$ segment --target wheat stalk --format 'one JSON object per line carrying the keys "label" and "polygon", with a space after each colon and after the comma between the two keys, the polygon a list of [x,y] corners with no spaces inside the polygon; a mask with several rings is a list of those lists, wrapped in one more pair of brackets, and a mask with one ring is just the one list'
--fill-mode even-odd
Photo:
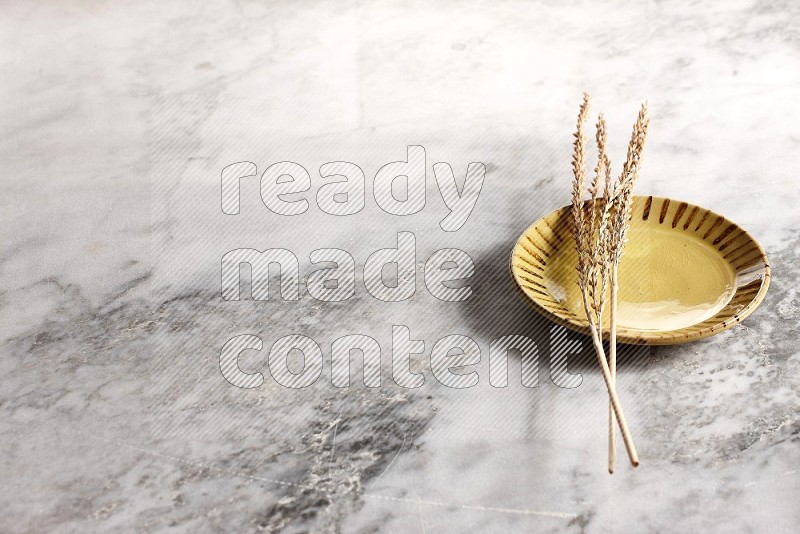
{"label": "wheat stalk", "polygon": [[[614,213],[611,230],[608,236],[608,252],[612,263],[610,277],[611,292],[609,338],[609,365],[612,381],[615,385],[616,375],[616,367],[617,345],[616,339],[618,286],[618,267],[626,240],[632,206],[633,190],[639,175],[642,155],[649,125],[646,101],[641,107],[629,142],[627,156],[618,185],[619,192],[614,199]],[[614,430],[613,405],[609,404],[608,465],[609,472],[613,474],[615,462],[616,436]]]}
{"label": "wheat stalk", "polygon": [[[588,321],[595,352],[603,374],[613,413],[619,425],[630,461],[633,466],[639,465],[638,456],[623,413],[602,343],[601,315],[604,302],[605,281],[613,264],[611,243],[623,243],[624,236],[611,237],[607,234],[610,223],[612,231],[617,217],[612,218],[611,210],[621,197],[624,187],[612,198],[610,178],[610,164],[605,152],[605,121],[601,116],[598,121],[596,138],[598,145],[598,164],[595,170],[595,177],[590,190],[591,200],[584,203],[586,142],[583,129],[588,116],[590,97],[585,92],[578,116],[572,161],[573,179],[572,199],[573,231],[578,258],[577,266],[584,310]],[[596,206],[601,180],[605,182],[603,197],[602,215],[598,218],[596,212]],[[622,173],[627,177],[636,166],[633,158],[629,157],[632,167],[627,164]]]}

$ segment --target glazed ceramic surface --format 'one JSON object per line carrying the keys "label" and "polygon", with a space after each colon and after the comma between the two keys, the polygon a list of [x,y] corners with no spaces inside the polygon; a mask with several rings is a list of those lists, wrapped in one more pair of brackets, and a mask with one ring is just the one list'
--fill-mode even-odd
{"label": "glazed ceramic surface", "polygon": [[[746,318],[764,298],[769,284],[770,270],[766,255],[758,243],[744,230],[731,221],[704,208],[667,198],[638,196],[634,200],[629,236],[619,268],[618,339],[624,343],[641,344],[676,344],[706,337],[730,327]],[[512,254],[511,269],[514,280],[535,308],[562,325],[581,331],[588,329],[577,279],[575,246],[570,231],[572,220],[570,208],[566,207],[553,212],[530,226],[518,240]],[[603,323],[608,324],[608,305]]]}

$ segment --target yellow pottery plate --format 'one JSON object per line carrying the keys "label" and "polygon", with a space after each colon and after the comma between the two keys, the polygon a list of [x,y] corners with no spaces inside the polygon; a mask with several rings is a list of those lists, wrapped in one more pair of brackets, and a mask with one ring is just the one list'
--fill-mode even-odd
{"label": "yellow pottery plate", "polygon": [[[727,219],[703,208],[667,198],[638,196],[634,198],[630,229],[619,267],[618,340],[623,343],[655,345],[678,344],[706,337],[726,329],[741,321],[754,311],[766,294],[770,279],[770,268],[764,251],[748,233]],[[572,218],[570,207],[564,207],[542,218],[527,229],[516,243],[510,260],[513,279],[535,309],[561,325],[585,333],[589,331],[577,281],[575,244],[571,234]],[[602,323],[606,332],[607,316]]]}

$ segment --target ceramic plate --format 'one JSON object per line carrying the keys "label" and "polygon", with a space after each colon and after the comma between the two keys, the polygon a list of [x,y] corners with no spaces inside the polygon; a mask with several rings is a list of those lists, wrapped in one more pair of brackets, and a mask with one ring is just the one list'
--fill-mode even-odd
{"label": "ceramic plate", "polygon": [[[676,200],[651,196],[634,198],[631,223],[619,270],[618,339],[621,343],[662,345],[682,343],[706,337],[731,327],[751,314],[764,298],[770,281],[770,268],[764,251],[750,235],[734,223],[706,209]],[[570,232],[572,221],[570,207],[564,207],[542,218],[527,229],[515,244],[511,260],[512,276],[528,302],[538,311],[561,325],[584,333],[588,330],[577,280],[575,245]]]}

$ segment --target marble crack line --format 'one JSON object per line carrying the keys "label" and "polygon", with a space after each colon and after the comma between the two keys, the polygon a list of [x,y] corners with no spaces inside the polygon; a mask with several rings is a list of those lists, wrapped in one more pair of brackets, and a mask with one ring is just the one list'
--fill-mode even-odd
{"label": "marble crack line", "polygon": [[341,420],[341,416],[343,412],[344,408],[343,406],[339,411],[336,417],[336,420],[333,432],[331,450],[328,466],[328,473],[329,479],[331,474],[334,457],[336,442],[336,437],[338,429],[338,426]]}
{"label": "marble crack line", "polygon": [[395,455],[386,467],[375,479],[376,480],[380,479],[385,473],[389,471],[393,464],[400,454],[405,446],[407,437],[407,434],[404,434],[402,443]]}
{"label": "marble crack line", "polygon": [[[419,498],[413,499],[374,494],[364,492],[361,497],[366,498],[421,505],[444,508],[456,508],[464,510],[501,513],[565,519],[572,519],[577,518],[578,514],[563,512],[497,507],[491,507],[476,505],[468,505],[421,499]],[[194,461],[170,454],[150,449],[146,449],[136,445],[116,440],[110,440],[98,437],[92,439],[109,444],[123,447],[152,456],[178,462],[182,464],[206,469],[221,474],[239,477],[256,482],[267,482],[306,490],[315,488],[311,485],[296,483],[252,475],[246,473],[219,468],[212,465]],[[398,453],[402,450],[402,445]]]}
{"label": "marble crack line", "polygon": [[464,510],[503,513],[546,517],[562,519],[573,519],[580,516],[577,514],[565,512],[543,511],[524,509],[480,506],[481,505],[467,505],[420,499],[403,498],[366,493],[362,496],[368,498],[386,500],[396,502],[400,502],[417,505],[422,504],[429,506],[448,508],[458,508]]}
{"label": "marble crack line", "polygon": [[425,534],[427,534],[427,529],[423,518],[422,509],[421,505],[423,504],[422,499],[418,496],[416,496],[417,510],[421,531]]}

